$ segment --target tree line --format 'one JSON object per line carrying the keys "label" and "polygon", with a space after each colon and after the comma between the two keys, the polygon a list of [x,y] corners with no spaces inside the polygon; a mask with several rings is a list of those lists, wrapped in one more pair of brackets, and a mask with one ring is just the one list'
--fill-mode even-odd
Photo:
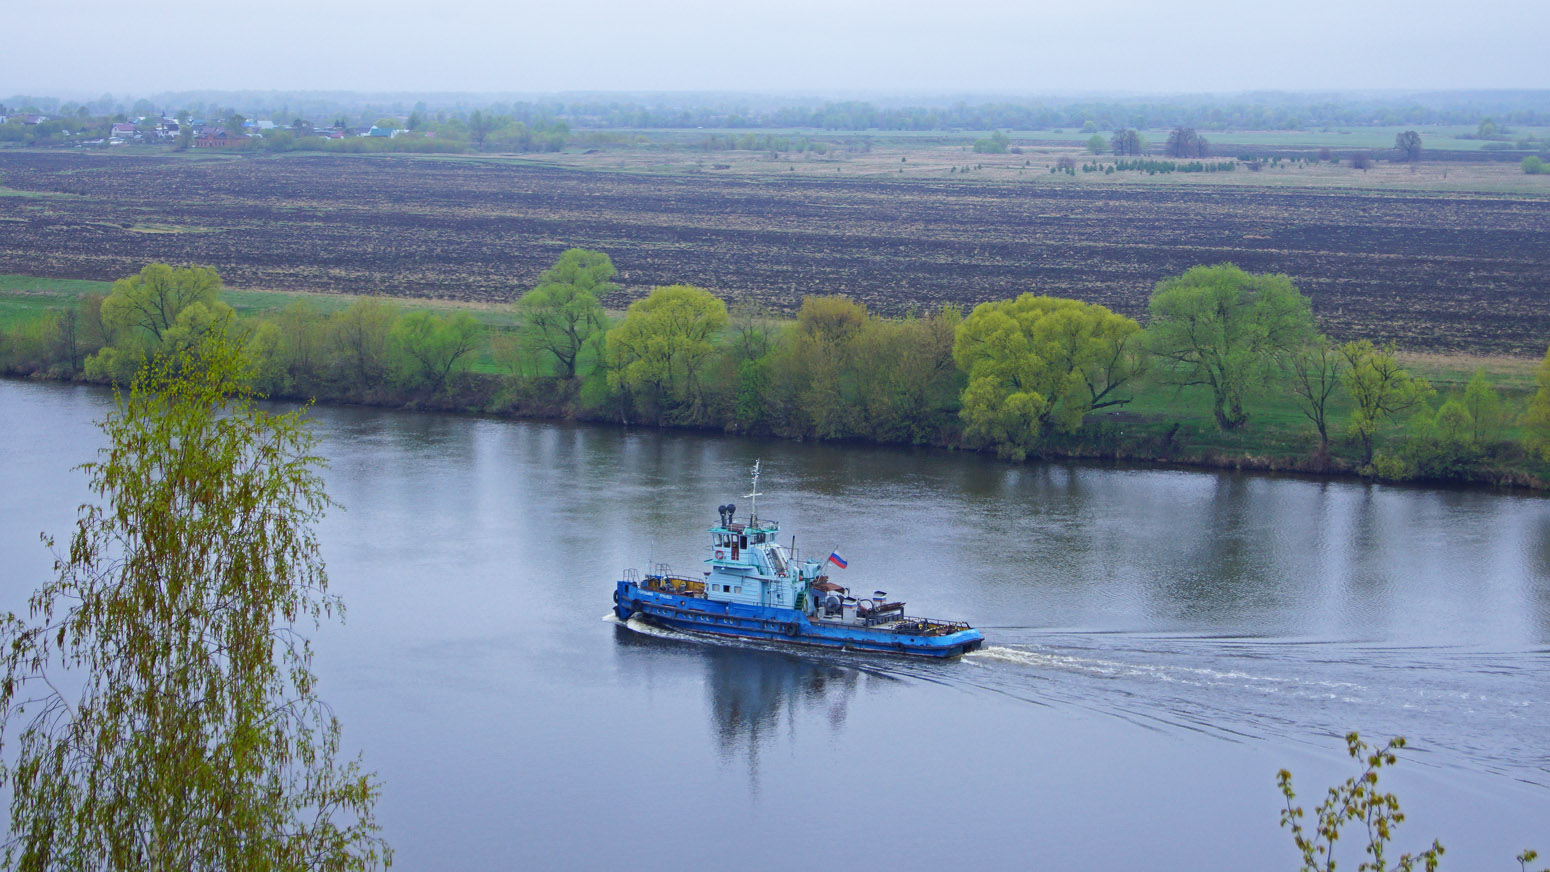
{"label": "tree line", "polygon": [[[1307,470],[1346,470],[1391,479],[1537,480],[1550,462],[1550,352],[1539,369],[1534,396],[1514,400],[1478,371],[1462,390],[1445,396],[1404,366],[1395,348],[1363,339],[1338,343],[1319,333],[1309,301],[1285,275],[1252,275],[1230,264],[1197,267],[1157,283],[1145,325],[1095,304],[1034,294],[980,304],[967,314],[952,306],[895,319],[878,317],[844,295],[808,296],[792,319],[725,302],[703,288],[683,284],[658,287],[620,314],[606,312],[601,301],[617,290],[614,265],[605,253],[574,248],[561,256],[513,306],[514,327],[487,327],[467,312],[431,312],[379,298],[359,298],[331,312],[305,300],[240,322],[257,389],[271,396],[558,417],[639,425],[707,428],[777,437],[966,447],[1012,458],[1077,455],[1189,460],[1205,458],[1199,445],[1228,439],[1244,454],[1286,437],[1284,417],[1305,420],[1306,439],[1283,451],[1283,465]],[[151,264],[111,289],[0,330],[0,366],[7,372],[125,384],[148,363],[194,348],[209,329],[232,318],[213,269]]]}
{"label": "tree line", "polygon": [[827,130],[886,130],[905,131],[1078,129],[1093,132],[1128,129],[1283,130],[1402,125],[1541,125],[1550,123],[1550,103],[1544,92],[1501,93],[1468,92],[1387,96],[1262,94],[1240,96],[1112,99],[1052,98],[934,101],[924,99],[889,101],[665,94],[652,99],[505,100],[476,95],[407,95],[386,99],[347,94],[264,92],[183,92],[130,101],[108,96],[80,103],[41,96],[12,96],[0,103],[0,112],[102,117],[117,120],[176,108],[204,118],[226,118],[238,105],[288,126],[291,118],[303,118],[314,124],[365,125],[385,115],[408,120],[408,129],[417,129],[415,121],[478,127],[474,117],[508,119],[531,130],[562,123],[576,129],[694,129],[809,128]]}
{"label": "tree line", "polygon": [[899,130],[1080,128],[1091,121],[1100,131],[1124,127],[1190,127],[1203,130],[1236,129],[1291,129],[1339,126],[1425,124],[1479,125],[1488,119],[1494,125],[1537,125],[1550,123],[1550,103],[1545,92],[1491,93],[1465,91],[1424,95],[1307,95],[1292,93],[1099,99],[1050,97],[990,100],[955,99],[837,100],[805,97],[662,94],[650,98],[505,100],[479,95],[404,95],[394,99],[314,92],[172,93],[133,102],[105,98],[80,104],[44,97],[11,97],[4,101],[20,112],[25,106],[51,114],[88,107],[91,114],[150,114],[154,107],[187,107],[209,117],[238,104],[271,114],[315,117],[344,115],[368,120],[381,114],[407,115],[416,110],[466,116],[473,110],[509,115],[530,124],[541,118],[563,119],[576,126],[626,128],[678,128],[813,127],[831,129],[892,129]]}

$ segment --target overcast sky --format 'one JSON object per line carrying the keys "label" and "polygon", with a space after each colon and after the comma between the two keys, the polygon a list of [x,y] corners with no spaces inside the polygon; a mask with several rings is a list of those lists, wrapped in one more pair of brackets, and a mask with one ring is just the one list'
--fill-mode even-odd
{"label": "overcast sky", "polygon": [[200,89],[537,92],[576,90],[739,90],[769,92],[960,92],[1024,94],[1089,91],[1228,92],[1247,90],[1550,88],[1550,0],[1487,0],[1466,5],[1418,0],[1217,0],[1072,2],[900,0],[517,0],[507,3],[454,0],[0,0],[0,94],[89,97]]}

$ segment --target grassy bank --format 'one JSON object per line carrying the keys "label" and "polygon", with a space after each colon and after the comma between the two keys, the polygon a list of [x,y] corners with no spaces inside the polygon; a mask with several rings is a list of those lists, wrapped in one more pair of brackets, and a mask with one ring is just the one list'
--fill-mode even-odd
{"label": "grassy bank", "polygon": [[[49,311],[75,307],[83,297],[93,294],[105,296],[112,290],[113,282],[47,278],[19,275],[0,275],[0,332],[39,319]],[[322,316],[342,310],[359,298],[355,295],[314,293],[291,291],[244,290],[226,288],[220,297],[243,318],[256,319],[274,315],[289,306],[303,304]],[[518,323],[511,307],[498,304],[409,299],[399,301],[405,311],[423,311],[436,313],[467,312],[486,328],[486,336],[475,357],[472,371],[492,374],[504,371],[491,356],[491,338],[512,332]]]}
{"label": "grassy bank", "polygon": [[[368,386],[317,361],[308,377],[272,377],[265,389],[277,397],[526,417],[657,424],[804,439],[965,446],[958,404],[964,378],[948,360],[914,401],[919,408],[892,411],[901,419],[893,426],[875,426],[873,410],[846,411],[838,398],[813,399],[812,388],[780,388],[781,368],[803,356],[764,358],[784,362],[752,382],[730,349],[747,334],[749,323],[733,320],[714,339],[724,356],[707,369],[706,381],[723,385],[719,394],[708,389],[703,411],[693,416],[664,414],[643,421],[639,412],[624,412],[617,389],[605,384],[596,349],[584,350],[577,369],[593,375],[572,380],[557,379],[543,362],[516,353],[519,319],[513,306],[418,299],[396,301],[390,307],[394,320],[419,311],[443,319],[467,314],[479,325],[473,344],[451,376],[434,384],[388,375],[388,364]],[[1249,423],[1235,430],[1219,430],[1212,416],[1210,395],[1204,387],[1174,387],[1144,379],[1126,404],[1090,412],[1076,433],[1050,433],[1031,456],[1085,458],[1336,475],[1357,475],[1361,450],[1344,432],[1353,409],[1350,399],[1337,393],[1328,408],[1332,440],[1329,453],[1321,455],[1313,425],[1286,390],[1262,390],[1247,397]],[[1538,360],[1506,356],[1400,353],[1401,364],[1437,389],[1433,407],[1461,396],[1476,371],[1485,373],[1508,411],[1488,443],[1477,446],[1467,470],[1448,474],[1449,480],[1543,488],[1550,482],[1550,464],[1523,450],[1519,413],[1535,394]],[[367,298],[285,291],[224,290],[220,297],[250,329],[279,322],[286,333],[311,332],[317,349],[328,347],[323,334]],[[111,283],[0,275],[0,341],[14,337],[111,290]],[[80,367],[6,364],[5,347],[0,345],[0,362],[14,375],[75,379],[85,377]],[[1409,436],[1403,420],[1385,425],[1376,441],[1381,451],[1401,453]],[[876,356],[858,355],[845,365],[870,371],[831,374],[835,380],[878,379]],[[795,322],[766,320],[758,328],[767,342],[793,328]],[[926,322],[898,322],[866,316],[886,331],[923,330]],[[743,393],[757,383],[758,409],[744,408]],[[807,407],[826,402],[832,407],[818,413]]]}

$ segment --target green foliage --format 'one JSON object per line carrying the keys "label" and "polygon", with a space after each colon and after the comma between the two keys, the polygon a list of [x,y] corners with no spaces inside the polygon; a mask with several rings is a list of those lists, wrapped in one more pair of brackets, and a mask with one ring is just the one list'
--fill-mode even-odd
{"label": "green foliage", "polygon": [[541,273],[537,286],[517,301],[516,310],[522,324],[520,339],[529,351],[553,357],[555,375],[560,378],[575,377],[578,356],[587,339],[605,327],[605,316],[600,297],[618,290],[618,286],[610,281],[617,271],[606,253],[576,248],[565,251],[552,267]]}
{"label": "green foliage", "polygon": [[1463,402],[1451,399],[1444,402],[1437,412],[1433,421],[1439,438],[1451,444],[1464,445],[1473,441],[1472,436],[1474,425],[1473,419]]}
{"label": "green foliage", "polygon": [[329,326],[327,318],[309,302],[296,300],[256,325],[249,343],[249,351],[256,365],[255,386],[266,393],[287,396],[314,396],[320,389],[329,354],[325,344]]}
{"label": "green foliage", "polygon": [[433,394],[442,391],[452,373],[467,369],[471,355],[483,340],[483,328],[466,311],[444,316],[422,311],[413,311],[399,318],[389,329],[389,341],[397,357],[396,368],[403,383]]}
{"label": "green foliage", "polygon": [[202,267],[176,268],[164,263],[152,263],[143,268],[139,274],[115,282],[111,293],[102,306],[102,318],[113,327],[129,331],[143,331],[159,341],[174,327],[180,314],[190,306],[198,304],[211,308],[217,301],[221,286],[220,278],[214,269]]}
{"label": "green foliage", "polygon": [[[834,439],[857,438],[890,443],[939,443],[951,429],[961,384],[951,353],[954,330],[962,316],[951,306],[924,317],[911,316],[897,320],[872,317],[862,305],[842,296],[806,296],[795,322],[774,334],[756,369],[742,366],[736,403],[739,419],[745,418],[756,400],[753,388],[757,383],[761,426],[768,431],[789,437]],[[742,358],[742,350],[733,350],[732,358]]]}
{"label": "green foliage", "polygon": [[877,442],[924,444],[940,438],[948,429],[962,389],[961,376],[952,359],[956,330],[963,319],[958,309],[947,306],[926,318],[911,316],[901,320],[871,318],[852,342],[851,358],[854,362],[855,403],[861,419],[855,433]]}
{"label": "green foliage", "polygon": [[1268,382],[1280,359],[1305,345],[1314,335],[1310,304],[1286,275],[1252,275],[1229,263],[1208,267],[1195,267],[1180,276],[1159,282],[1149,302],[1148,348],[1169,365],[1158,368],[1158,375],[1164,384],[1209,386],[1213,400],[1213,415],[1220,430],[1233,430],[1249,419],[1243,403],[1251,390]]}
{"label": "green foliage", "polygon": [[[1378,787],[1380,770],[1397,762],[1397,752],[1407,745],[1403,737],[1396,737],[1381,748],[1374,748],[1362,741],[1356,732],[1346,735],[1348,755],[1365,767],[1360,773],[1329,789],[1325,800],[1316,808],[1310,834],[1303,808],[1293,804],[1296,797],[1290,771],[1283,769],[1278,773],[1277,783],[1285,802],[1280,818],[1281,827],[1290,829],[1302,860],[1299,872],[1335,872],[1334,851],[1344,829],[1353,824],[1366,835],[1365,857],[1358,865],[1359,872],[1386,872],[1390,869],[1388,851],[1396,829],[1405,819],[1397,795],[1380,791]],[[1402,854],[1392,868],[1398,872],[1410,872],[1418,867],[1435,872],[1445,850],[1435,839],[1429,848],[1417,854]]]}
{"label": "green foliage", "polygon": [[1472,423],[1469,440],[1477,444],[1484,444],[1498,440],[1506,421],[1501,395],[1490,383],[1483,370],[1477,369],[1470,378],[1465,390],[1463,405]]}
{"label": "green foliage", "polygon": [[1106,173],[1116,171],[1144,172],[1150,175],[1174,173],[1203,173],[1230,172],[1236,170],[1238,162],[1233,160],[1211,161],[1202,161],[1198,160],[1181,162],[1170,160],[1146,160],[1116,160],[1112,164],[1092,163],[1090,170],[1084,165],[1084,171],[1095,172],[1102,170]]}
{"label": "green foliage", "polygon": [[162,263],[151,263],[138,274],[115,282],[111,293],[100,303],[100,318],[105,332],[112,335],[111,343],[85,361],[85,373],[90,378],[124,384],[148,361],[194,347],[211,327],[228,319],[233,314],[229,306],[219,300],[221,281],[215,270],[204,267],[175,267]]}
{"label": "green foliage", "polygon": [[[258,411],[246,383],[247,365],[227,318],[194,346],[160,358],[140,374],[102,426],[110,447],[85,468],[101,505],[84,505],[68,550],[56,556],[57,575],[30,598],[30,621],[9,614],[2,621],[6,678],[0,689],[1,735],[14,739],[0,772],[11,795],[11,836],[5,847],[6,865],[28,869],[369,869],[391,861],[372,812],[381,785],[356,762],[339,762],[339,724],[315,694],[310,645],[297,630],[343,610],[338,598],[327,594],[327,579],[312,527],[327,506],[311,437],[298,413],[277,416]],[[58,688],[80,685],[75,699]]]}
{"label": "green foliage", "polygon": [[1378,450],[1374,455],[1369,465],[1363,469],[1374,478],[1393,481],[1401,481],[1413,478],[1416,474],[1415,468],[1404,458],[1398,455]]}
{"label": "green foliage", "polygon": [[978,139],[973,144],[972,148],[975,153],[992,154],[1003,154],[1007,152],[1010,141],[1008,135],[998,130],[992,133],[990,137]]}
{"label": "green foliage", "polygon": [[1547,349],[1545,357],[1538,368],[1536,375],[1537,389],[1522,419],[1522,423],[1527,431],[1525,442],[1527,448],[1545,460],[1550,462],[1550,349]]}
{"label": "green foliage", "polygon": [[706,413],[703,377],[707,362],[715,349],[715,339],[728,322],[726,304],[703,289],[686,284],[656,288],[647,298],[631,304],[622,323],[606,333],[606,353],[610,388],[628,391],[640,413],[658,419],[691,422],[703,421]]}
{"label": "green foliage", "polygon": [[[253,317],[241,325],[258,390],[286,398],[484,410],[502,414],[606,420],[638,420],[789,437],[939,445],[986,445],[1014,457],[1036,451],[1189,460],[1236,457],[1258,466],[1315,470],[1358,468],[1387,479],[1424,475],[1474,480],[1534,482],[1544,477],[1538,458],[1502,447],[1502,437],[1550,444],[1549,414],[1509,422],[1489,410],[1507,404],[1484,377],[1444,365],[1439,378],[1472,384],[1459,393],[1474,435],[1464,452],[1438,437],[1437,414],[1427,408],[1400,434],[1401,416],[1382,415],[1368,433],[1345,428],[1333,435],[1330,420],[1344,421],[1355,401],[1345,395],[1344,356],[1328,348],[1312,370],[1297,370],[1315,346],[1272,354],[1247,395],[1257,426],[1224,430],[1209,423],[1215,416],[1215,390],[1206,382],[1180,384],[1178,362],[1152,359],[1156,380],[1130,379],[1120,399],[1134,398],[1122,420],[1100,416],[1097,425],[1066,434],[1069,411],[1061,405],[1035,428],[1001,422],[1016,439],[996,440],[988,418],[968,436],[976,403],[964,401],[970,378],[953,360],[961,314],[953,309],[898,319],[876,317],[844,297],[811,297],[794,322],[744,307],[708,340],[710,352],[694,360],[693,383],[678,378],[672,393],[624,380],[627,356],[609,357],[605,330],[590,332],[576,354],[574,378],[555,379],[555,353],[531,346],[511,309],[485,311],[421,304],[428,312],[405,323],[404,309],[388,300],[317,297],[238,291],[224,298]],[[0,372],[71,379],[87,369],[103,378],[104,362],[120,364],[123,383],[150,354],[155,336],[142,327],[115,327],[101,318],[106,297],[91,293],[99,283],[64,283],[6,276],[0,289],[24,292],[0,301]],[[478,323],[471,346],[440,329],[466,313]],[[1320,451],[1310,456],[1299,414],[1318,429]],[[1520,382],[1507,381],[1513,404],[1532,392]],[[209,328],[209,320],[187,317],[187,336]],[[1151,330],[1130,341],[1135,353],[1151,343]],[[410,353],[449,350],[445,357]]]}
{"label": "green foliage", "polygon": [[1480,445],[1472,439],[1474,422],[1463,401],[1450,399],[1434,412],[1424,404],[1411,416],[1398,456],[1403,475],[1382,476],[1393,478],[1422,478],[1430,480],[1466,480],[1485,457]]}
{"label": "green foliage", "polygon": [[734,430],[745,432],[757,429],[766,419],[766,400],[769,390],[769,365],[765,358],[741,360],[737,363],[736,378],[736,389],[730,427]]}
{"label": "green foliage", "polygon": [[1412,409],[1423,403],[1435,393],[1426,380],[1414,377],[1399,365],[1392,344],[1378,349],[1368,339],[1345,344],[1341,350],[1346,367],[1342,375],[1343,382],[1354,403],[1351,422],[1352,434],[1362,445],[1362,466],[1371,465],[1374,454],[1374,440],[1379,427],[1384,421],[1401,412]]}
{"label": "green foliage", "polygon": [[864,306],[840,295],[805,296],[794,325],[782,336],[781,351],[774,361],[776,391],[786,412],[781,416],[795,432],[830,439],[854,435],[861,424],[856,380],[859,375],[856,342],[869,323],[870,317]]}
{"label": "green foliage", "polygon": [[369,391],[381,385],[390,373],[391,363],[389,338],[392,327],[400,316],[398,306],[386,300],[362,297],[329,318],[324,341],[329,349],[334,371],[332,375],[336,381],[353,385],[357,391]]}
{"label": "green foliage", "polygon": [[1106,139],[1100,134],[1095,133],[1086,140],[1086,148],[1089,153],[1096,155],[1101,154],[1106,150],[1108,143]]}
{"label": "green foliage", "polygon": [[1531,155],[1523,158],[1521,165],[1523,172],[1530,175],[1550,173],[1550,169],[1540,157]]}
{"label": "green foliage", "polygon": [[994,446],[1002,456],[1022,460],[1048,431],[1075,432],[1088,411],[1129,401],[1118,392],[1141,370],[1139,324],[1098,305],[1025,293],[1015,300],[981,304],[958,326],[952,353],[957,364],[968,376],[959,411],[965,425],[965,436],[972,441]]}
{"label": "green foliage", "polygon": [[1422,152],[1422,140],[1420,134],[1412,129],[1396,134],[1395,149],[1401,161],[1413,163],[1420,160]]}

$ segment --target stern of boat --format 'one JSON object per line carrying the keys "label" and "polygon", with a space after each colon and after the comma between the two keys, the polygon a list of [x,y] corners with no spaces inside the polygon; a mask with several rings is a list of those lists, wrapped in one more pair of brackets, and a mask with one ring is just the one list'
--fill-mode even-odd
{"label": "stern of boat", "polygon": [[627,580],[619,580],[616,585],[616,589],[613,595],[614,607],[614,613],[621,622],[626,622],[635,612],[639,604],[638,593],[634,582]]}

